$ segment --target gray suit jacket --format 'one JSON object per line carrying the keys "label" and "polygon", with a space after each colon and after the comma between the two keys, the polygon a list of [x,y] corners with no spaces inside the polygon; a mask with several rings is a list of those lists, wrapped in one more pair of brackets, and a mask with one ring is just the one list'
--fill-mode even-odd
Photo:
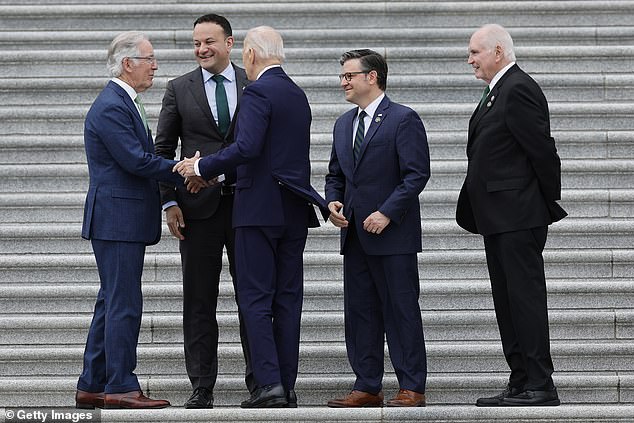
{"label": "gray suit jacket", "polygon": [[[181,158],[193,156],[197,150],[204,156],[213,154],[233,142],[234,129],[243,89],[248,83],[245,70],[233,64],[236,75],[238,105],[226,137],[221,136],[209,106],[204,87],[200,67],[168,82],[160,113],[155,142],[156,155],[171,159],[175,157],[179,139],[181,143]],[[220,199],[220,187],[203,189],[197,194],[189,194],[185,187],[161,184],[161,196],[162,204],[171,201],[176,201],[187,219],[203,219],[212,216],[217,209]],[[227,174],[227,179],[231,182],[232,175]]]}

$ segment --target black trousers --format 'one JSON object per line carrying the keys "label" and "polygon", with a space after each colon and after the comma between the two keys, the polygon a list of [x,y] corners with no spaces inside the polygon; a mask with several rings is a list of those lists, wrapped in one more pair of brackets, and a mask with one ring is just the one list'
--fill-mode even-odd
{"label": "black trousers", "polygon": [[[186,240],[180,241],[180,247],[183,275],[183,326],[186,369],[193,388],[203,387],[213,390],[217,378],[218,368],[218,325],[216,316],[223,251],[226,247],[237,305],[237,295],[234,258],[234,232],[232,224],[233,195],[222,197],[218,210],[211,218],[198,220],[185,220],[184,236]],[[252,371],[248,343],[242,317],[239,312],[241,342],[246,365],[245,372],[245,383],[251,393],[256,387]]]}
{"label": "black trousers", "polygon": [[491,282],[494,305],[504,353],[511,372],[509,382],[511,386],[531,390],[551,390],[554,386],[552,379],[553,367],[550,351],[550,344],[544,264],[542,254],[547,238],[548,226],[484,236],[485,249]]}

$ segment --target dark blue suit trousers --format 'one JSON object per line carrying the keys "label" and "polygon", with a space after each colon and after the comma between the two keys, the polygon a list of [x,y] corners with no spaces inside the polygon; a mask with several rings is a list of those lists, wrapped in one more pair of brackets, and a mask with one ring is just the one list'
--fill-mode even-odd
{"label": "dark blue suit trousers", "polygon": [[136,348],[141,324],[142,308],[141,278],[144,260],[145,244],[136,242],[110,241],[91,239],[99,273],[101,284],[97,297],[93,318],[88,335],[84,357],[84,368],[77,385],[78,389],[91,392],[119,393],[140,390],[140,386],[134,371],[136,367]]}

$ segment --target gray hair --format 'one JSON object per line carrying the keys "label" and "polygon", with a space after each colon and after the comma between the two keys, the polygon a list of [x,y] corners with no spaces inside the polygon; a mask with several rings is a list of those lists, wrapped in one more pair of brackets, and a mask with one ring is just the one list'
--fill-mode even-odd
{"label": "gray hair", "polygon": [[283,41],[281,35],[274,28],[267,26],[261,26],[250,29],[247,33],[244,40],[244,45],[254,50],[261,59],[275,59],[281,62],[286,58],[283,49]]}
{"label": "gray hair", "polygon": [[122,74],[123,70],[122,62],[125,57],[132,57],[140,55],[139,48],[140,43],[145,40],[149,41],[148,37],[143,33],[135,31],[128,31],[120,34],[115,37],[109,46],[107,58],[107,66],[108,72],[111,77],[118,77]]}
{"label": "gray hair", "polygon": [[503,49],[505,58],[510,61],[515,61],[516,57],[514,52],[513,41],[510,35],[506,29],[500,25],[496,24],[486,24],[481,29],[485,34],[485,42],[487,47],[493,49],[499,44]]}

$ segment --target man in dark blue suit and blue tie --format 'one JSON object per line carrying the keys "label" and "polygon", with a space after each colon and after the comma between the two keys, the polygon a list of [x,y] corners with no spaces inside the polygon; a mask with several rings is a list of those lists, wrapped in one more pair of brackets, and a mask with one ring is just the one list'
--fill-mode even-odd
{"label": "man in dark blue suit and blue tie", "polygon": [[341,252],[344,256],[344,298],[345,334],[348,357],[356,378],[353,390],[345,397],[328,401],[328,407],[363,407],[383,405],[382,381],[384,369],[384,334],[386,335],[390,356],[400,387],[396,396],[387,402],[387,406],[411,407],[425,405],[426,355],[419,303],[419,284],[417,254],[422,249],[420,207],[418,198],[430,176],[430,161],[425,129],[420,117],[411,109],[391,101],[385,94],[388,68],[384,58],[372,50],[352,50],[341,57],[342,72],[340,79],[346,100],[358,106],[342,115],[334,124],[333,145],[325,187],[331,222],[341,229]]}
{"label": "man in dark blue suit and blue tie", "polygon": [[143,33],[127,32],[119,35],[113,40],[108,51],[107,66],[112,79],[95,100],[85,119],[84,137],[90,180],[84,211],[82,237],[91,240],[100,278],[100,286],[85,349],[82,373],[77,384],[76,403],[77,408],[162,408],[170,405],[168,401],[150,399],[143,394],[134,371],[136,366],[136,351],[142,315],[141,277],[146,246],[158,243],[161,233],[161,212],[158,180],[182,185],[183,179],[170,171],[176,162],[155,156],[152,136],[148,126],[144,108],[137,94],[152,86],[154,73],[158,68],[151,43]]}
{"label": "man in dark blue suit and blue tie", "polygon": [[280,66],[284,57],[282,37],[271,27],[256,27],[247,33],[243,46],[243,62],[249,80],[253,81],[243,91],[234,142],[216,153],[198,160],[186,159],[174,168],[184,176],[201,176],[206,180],[235,169],[237,173],[233,213],[233,225],[235,229],[235,257],[239,306],[245,322],[251,355],[253,371],[258,387],[249,398],[241,403],[242,408],[296,407],[297,400],[294,390],[298,369],[301,310],[303,297],[303,255],[308,227],[320,226],[312,204],[319,205],[326,219],[328,214],[325,200],[310,186],[310,163],[309,159],[311,112],[305,93],[288,77]]}

